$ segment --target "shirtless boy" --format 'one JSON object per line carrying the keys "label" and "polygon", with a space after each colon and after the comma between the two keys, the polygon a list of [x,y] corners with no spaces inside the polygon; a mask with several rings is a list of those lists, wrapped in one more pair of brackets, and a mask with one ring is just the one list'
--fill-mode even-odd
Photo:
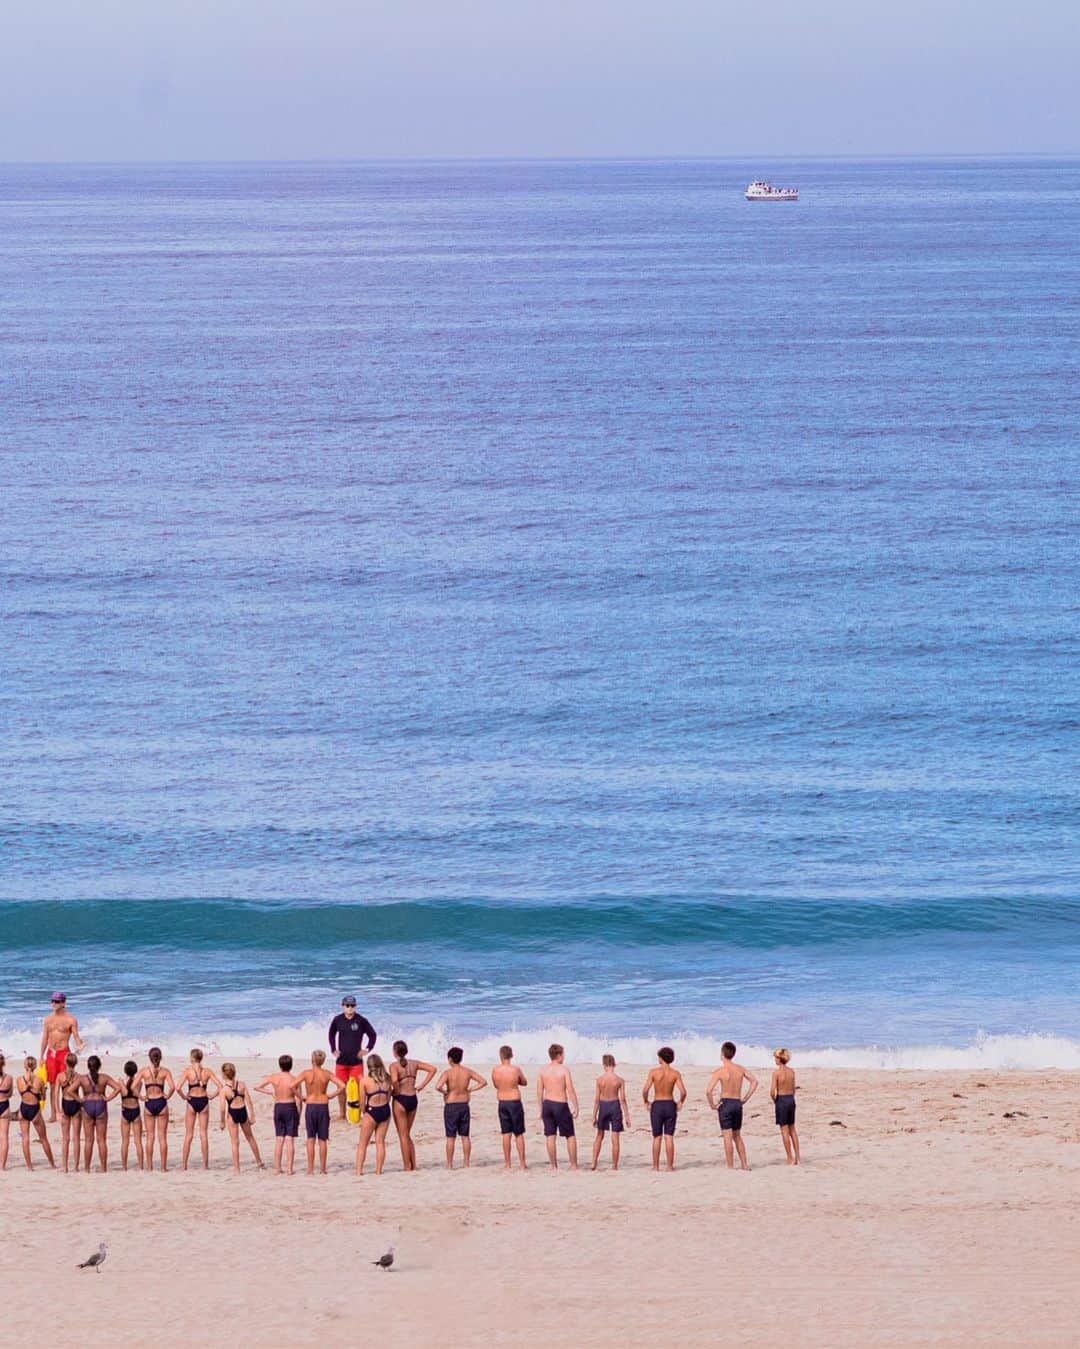
{"label": "shirtless boy", "polygon": [[780,1130],[788,1165],[800,1165],[799,1141],[795,1126],[796,1104],[795,1093],[797,1089],[794,1071],[789,1067],[790,1051],[784,1047],[774,1052],[775,1069],[772,1075],[770,1086],[770,1096],[774,1103],[776,1123]]}
{"label": "shirtless boy", "polygon": [[527,1169],[525,1150],[525,1117],[520,1088],[527,1085],[527,1078],[520,1068],[512,1063],[513,1048],[505,1044],[499,1049],[500,1061],[491,1071],[491,1080],[496,1089],[499,1124],[501,1134],[505,1168],[511,1170],[511,1139],[516,1147],[520,1168]]}
{"label": "shirtless boy", "polygon": [[298,1134],[300,1117],[298,1087],[299,1080],[292,1075],[293,1057],[287,1054],[279,1057],[279,1072],[267,1076],[255,1086],[255,1090],[274,1097],[273,1113],[275,1136],[274,1164],[275,1174],[282,1175],[282,1157],[284,1153],[288,1175],[294,1175],[295,1141]]}
{"label": "shirtless boy", "polygon": [[334,1074],[324,1068],[326,1053],[316,1049],[311,1056],[312,1067],[299,1074],[295,1080],[298,1101],[303,1096],[307,1157],[307,1175],[314,1175],[316,1142],[319,1150],[320,1174],[327,1175],[327,1156],[330,1125],[330,1099],[346,1090]]}
{"label": "shirtless boy", "polygon": [[[727,1168],[734,1169],[734,1151],[738,1153],[742,1169],[749,1170],[745,1149],[741,1136],[744,1106],[758,1088],[758,1080],[751,1072],[735,1062],[736,1045],[728,1040],[721,1047],[722,1063],[714,1072],[707,1087],[706,1098],[710,1107],[718,1109],[718,1116],[723,1138]],[[721,1090],[721,1098],[718,1108],[714,1099],[714,1090],[719,1083]],[[749,1083],[749,1090],[743,1096],[743,1086]]]}
{"label": "shirtless boy", "polygon": [[578,1160],[574,1121],[579,1112],[579,1103],[569,1070],[565,1067],[563,1046],[553,1043],[549,1048],[549,1065],[539,1073],[537,1081],[537,1097],[541,1112],[547,1153],[551,1169],[558,1169],[556,1133],[566,1139],[568,1156],[572,1170],[578,1170]]}
{"label": "shirtless boy", "polygon": [[462,1154],[464,1167],[469,1168],[471,1157],[471,1140],[470,1133],[471,1119],[470,1098],[473,1091],[484,1088],[487,1084],[486,1079],[462,1063],[463,1049],[454,1046],[447,1052],[448,1066],[443,1072],[436,1083],[436,1091],[444,1096],[444,1120],[447,1168],[452,1170],[457,1137],[462,1139]]}
{"label": "shirtless boy", "polygon": [[596,1089],[593,1108],[593,1122],[597,1131],[593,1147],[591,1170],[596,1171],[605,1133],[611,1131],[611,1145],[612,1170],[618,1170],[621,1147],[621,1133],[630,1126],[628,1104],[625,1093],[625,1080],[615,1073],[616,1062],[614,1056],[607,1054],[602,1059],[604,1071],[596,1080]]}
{"label": "shirtless boy", "polygon": [[77,1050],[82,1051],[85,1044],[80,1035],[77,1020],[67,1009],[65,992],[55,992],[51,997],[52,1012],[44,1018],[39,1054],[39,1058],[46,1067],[50,1096],[50,1114],[46,1123],[56,1122],[59,1087],[57,1081],[60,1074],[65,1071],[65,1061],[70,1048],[70,1040],[74,1039]]}
{"label": "shirtless boy", "polygon": [[[677,1117],[687,1097],[687,1091],[680,1072],[672,1067],[675,1055],[671,1047],[662,1047],[657,1052],[659,1066],[651,1070],[646,1080],[642,1095],[643,1102],[649,1107],[652,1136],[652,1168],[658,1172],[661,1147],[663,1141],[668,1171],[674,1170],[674,1134]],[[679,1100],[675,1099],[675,1092],[679,1092]],[[650,1104],[650,1090],[653,1098]]]}

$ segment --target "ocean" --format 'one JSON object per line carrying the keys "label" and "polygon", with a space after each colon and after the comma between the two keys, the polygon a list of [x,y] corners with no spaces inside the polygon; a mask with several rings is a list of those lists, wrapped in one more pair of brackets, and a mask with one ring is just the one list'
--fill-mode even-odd
{"label": "ocean", "polygon": [[[783,1042],[800,1065],[1080,1067],[1080,556],[1077,505],[1080,393],[1080,160],[886,160],[0,166],[0,783],[0,1051],[35,1050],[50,991],[63,987],[95,1047],[307,1054],[347,991],[381,1030],[435,1056],[456,1039],[480,1055],[509,1035],[522,1059],[559,1037],[574,1056],[648,1059],[667,1040],[686,1062],[709,1063],[729,1036],[759,1059]],[[802,189],[798,205],[746,204],[741,190],[760,173]]]}

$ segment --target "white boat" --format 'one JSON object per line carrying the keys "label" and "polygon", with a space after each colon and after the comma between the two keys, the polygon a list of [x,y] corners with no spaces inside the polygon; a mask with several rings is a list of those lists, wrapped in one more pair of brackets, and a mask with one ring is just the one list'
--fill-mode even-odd
{"label": "white boat", "polygon": [[764,180],[754,180],[745,191],[745,199],[749,201],[797,201],[799,196],[798,189],[789,187],[775,187]]}

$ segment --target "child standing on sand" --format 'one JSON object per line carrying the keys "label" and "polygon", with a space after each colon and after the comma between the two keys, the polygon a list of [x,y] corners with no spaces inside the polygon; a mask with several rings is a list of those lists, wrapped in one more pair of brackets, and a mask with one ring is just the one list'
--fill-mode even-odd
{"label": "child standing on sand", "polygon": [[770,1095],[775,1107],[775,1121],[780,1130],[787,1158],[788,1165],[800,1165],[799,1141],[795,1126],[796,1108],[796,1079],[794,1071],[789,1067],[790,1051],[784,1047],[774,1051],[774,1060],[777,1066],[772,1075],[770,1087]]}
{"label": "child standing on sand", "polygon": [[616,1061],[613,1055],[607,1054],[603,1056],[604,1071],[596,1080],[596,1088],[593,1111],[593,1121],[596,1133],[593,1149],[591,1170],[596,1171],[602,1147],[605,1132],[611,1131],[612,1170],[618,1170],[621,1147],[621,1133],[630,1125],[628,1105],[625,1093],[625,1080],[615,1072]]}
{"label": "child standing on sand", "polygon": [[279,1073],[269,1075],[256,1085],[255,1090],[272,1096],[274,1101],[273,1114],[275,1138],[274,1166],[275,1174],[282,1174],[283,1153],[288,1175],[294,1174],[295,1142],[298,1135],[300,1122],[299,1079],[292,1075],[293,1056],[285,1054],[278,1058]]}

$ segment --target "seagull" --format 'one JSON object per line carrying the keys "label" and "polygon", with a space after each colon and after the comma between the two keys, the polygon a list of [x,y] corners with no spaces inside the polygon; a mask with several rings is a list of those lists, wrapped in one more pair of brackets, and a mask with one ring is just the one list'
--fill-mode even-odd
{"label": "seagull", "polygon": [[388,1252],[372,1263],[376,1266],[388,1271],[394,1263],[394,1257],[395,1248],[392,1243]]}
{"label": "seagull", "polygon": [[106,1258],[106,1244],[102,1241],[97,1252],[89,1256],[87,1260],[78,1265],[79,1269],[90,1267],[95,1269],[95,1272],[99,1272],[101,1266],[104,1262]]}

